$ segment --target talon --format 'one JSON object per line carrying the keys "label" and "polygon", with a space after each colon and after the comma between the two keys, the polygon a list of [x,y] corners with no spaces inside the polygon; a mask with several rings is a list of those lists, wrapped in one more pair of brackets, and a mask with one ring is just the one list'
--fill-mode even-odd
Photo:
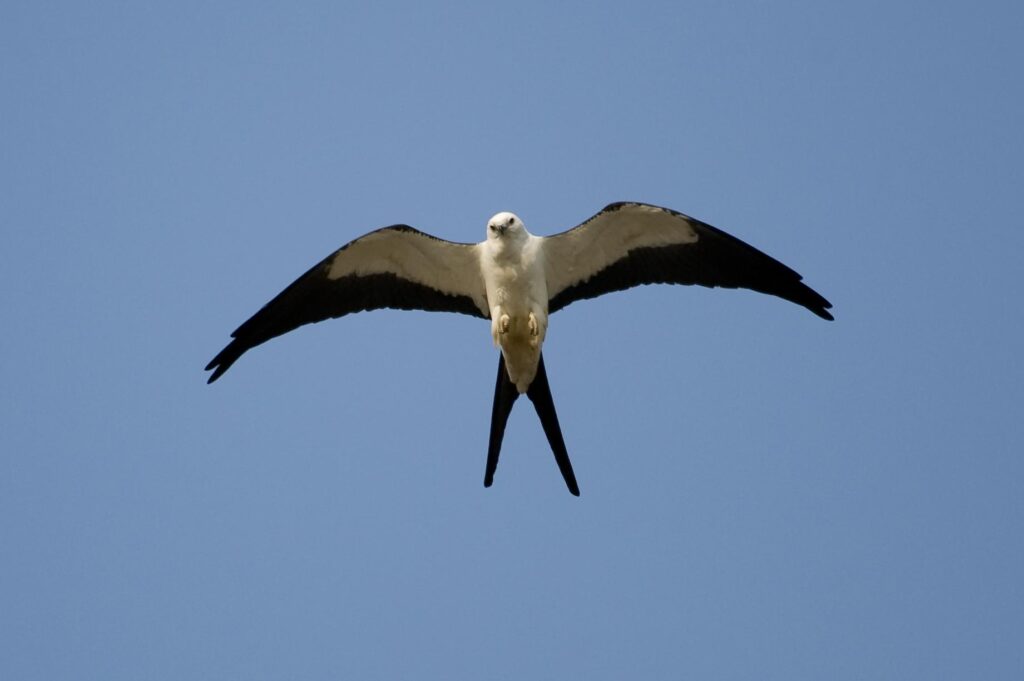
{"label": "talon", "polygon": [[535,315],[531,312],[528,318],[528,326],[530,335],[535,337],[539,335],[539,326]]}
{"label": "talon", "polygon": [[500,333],[504,334],[508,333],[510,328],[511,322],[509,315],[503,314],[499,320],[499,325]]}

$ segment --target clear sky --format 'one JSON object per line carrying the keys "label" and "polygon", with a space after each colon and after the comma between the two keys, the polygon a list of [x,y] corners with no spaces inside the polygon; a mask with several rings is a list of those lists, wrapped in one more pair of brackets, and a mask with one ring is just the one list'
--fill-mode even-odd
{"label": "clear sky", "polygon": [[[1024,315],[1021,302],[1024,19],[1019,3],[982,2],[232,3],[10,2],[0,8],[0,576],[0,677],[7,679],[1019,679],[1024,677]],[[568,495],[529,402],[513,411],[494,487],[482,487],[496,358],[486,321],[458,315],[383,311],[312,326],[251,351],[212,387],[201,370],[240,322],[332,249],[376,227],[402,221],[451,240],[480,241],[492,213],[513,209],[537,235],[565,230],[617,199],[665,204],[727,230],[792,266],[836,306],[831,324],[790,303],[748,292],[653,286],[576,304],[552,317],[545,351],[549,376],[583,497]]]}

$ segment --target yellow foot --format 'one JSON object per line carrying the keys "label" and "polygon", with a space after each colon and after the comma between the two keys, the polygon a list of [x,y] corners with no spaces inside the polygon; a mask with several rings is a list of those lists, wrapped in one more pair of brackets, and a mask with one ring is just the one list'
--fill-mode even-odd
{"label": "yellow foot", "polygon": [[530,346],[535,348],[539,346],[540,340],[540,327],[536,316],[531,312],[528,318],[528,328],[530,336]]}
{"label": "yellow foot", "polygon": [[508,333],[511,325],[511,321],[509,315],[503,314],[492,322],[492,336],[495,347],[499,347],[501,336]]}

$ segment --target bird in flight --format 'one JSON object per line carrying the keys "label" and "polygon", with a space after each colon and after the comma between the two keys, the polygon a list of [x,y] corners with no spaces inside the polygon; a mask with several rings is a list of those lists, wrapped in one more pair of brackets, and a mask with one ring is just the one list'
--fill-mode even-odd
{"label": "bird in flight", "polygon": [[492,485],[508,417],[518,396],[525,393],[534,406],[567,487],[574,496],[580,493],[557,417],[542,356],[549,315],[574,302],[645,284],[663,283],[751,289],[799,304],[825,320],[832,320],[829,301],[803,283],[800,274],[744,242],[712,226],[670,209],[637,202],[620,202],[609,205],[577,227],[549,237],[533,236],[515,214],[501,211],[488,221],[485,241],[475,244],[449,242],[402,224],[377,229],[341,247],[296,280],[232,333],[233,340],[206,366],[210,384],[219,378],[248,350],[303,325],[366,310],[386,308],[455,312],[489,319],[492,338],[500,352],[492,412],[484,485]]}

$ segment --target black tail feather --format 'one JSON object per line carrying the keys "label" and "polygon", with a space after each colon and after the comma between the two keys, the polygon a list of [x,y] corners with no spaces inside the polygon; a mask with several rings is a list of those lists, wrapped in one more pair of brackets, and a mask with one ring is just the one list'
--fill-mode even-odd
{"label": "black tail feather", "polygon": [[576,496],[580,496],[580,491],[572,467],[560,428],[544,365],[542,354],[539,359],[537,374],[527,392],[528,397],[534,405],[546,435],[555,457],[556,462],[570,492]]}
{"label": "black tail feather", "polygon": [[485,487],[491,487],[498,462],[502,442],[508,418],[519,393],[515,386],[510,380],[506,367],[503,354],[499,353],[498,371],[493,406],[487,459],[484,483]]}
{"label": "black tail feather", "polygon": [[[534,405],[560,471],[570,492],[576,496],[580,495],[579,489],[559,425],[543,361],[542,355],[539,360],[537,373],[526,394]],[[509,377],[503,355],[499,353],[499,361],[492,412],[489,445],[484,483],[484,487],[490,487],[493,482],[507,421],[519,393]]]}

